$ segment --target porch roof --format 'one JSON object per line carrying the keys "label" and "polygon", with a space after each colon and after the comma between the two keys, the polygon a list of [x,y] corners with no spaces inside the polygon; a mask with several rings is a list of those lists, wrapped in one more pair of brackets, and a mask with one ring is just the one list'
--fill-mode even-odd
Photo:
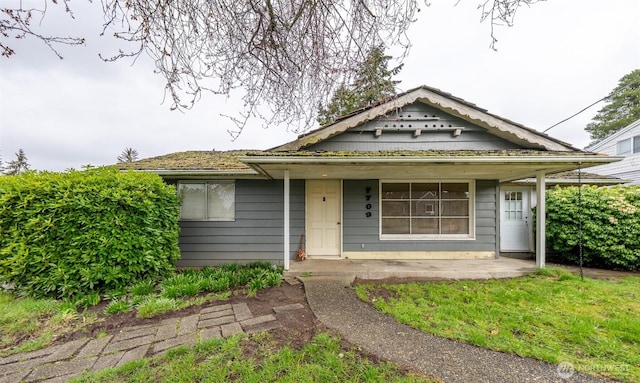
{"label": "porch roof", "polygon": [[552,173],[594,166],[619,160],[620,158],[586,152],[519,150],[502,150],[500,151],[401,151],[379,152],[309,152],[305,151],[285,152],[256,152],[238,159],[266,177],[276,179],[284,178],[284,171],[289,170],[291,179],[320,179],[324,178],[343,179],[426,179],[497,179],[501,182],[516,180],[534,176],[541,171]]}

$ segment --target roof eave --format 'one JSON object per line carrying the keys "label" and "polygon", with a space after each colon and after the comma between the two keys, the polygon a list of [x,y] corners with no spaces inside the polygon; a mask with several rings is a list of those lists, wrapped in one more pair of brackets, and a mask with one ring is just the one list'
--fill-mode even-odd
{"label": "roof eave", "polygon": [[264,177],[253,169],[241,170],[219,170],[197,169],[124,169],[120,171],[126,171],[130,170],[149,173],[154,173],[164,178],[171,178],[192,179],[215,178],[247,178]]}
{"label": "roof eave", "polygon": [[365,164],[380,163],[390,164],[397,163],[462,163],[532,163],[536,162],[545,163],[578,163],[587,166],[592,166],[620,161],[625,157],[613,156],[605,156],[577,153],[570,155],[515,156],[404,156],[400,157],[378,156],[344,156],[340,157],[328,156],[309,157],[287,156],[267,156],[241,157],[240,160],[249,165],[272,164],[338,164],[342,163],[347,164],[356,164],[361,163]]}

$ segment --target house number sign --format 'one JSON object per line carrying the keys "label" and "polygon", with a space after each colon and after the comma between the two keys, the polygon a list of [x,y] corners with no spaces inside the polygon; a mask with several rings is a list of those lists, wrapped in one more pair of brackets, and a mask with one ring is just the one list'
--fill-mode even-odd
{"label": "house number sign", "polygon": [[367,212],[366,210],[365,216],[368,218],[372,217],[372,213],[370,210],[372,209],[372,205],[369,201],[371,200],[371,192],[372,188],[370,187],[366,187],[365,190],[365,200],[367,201],[366,206],[365,205]]}

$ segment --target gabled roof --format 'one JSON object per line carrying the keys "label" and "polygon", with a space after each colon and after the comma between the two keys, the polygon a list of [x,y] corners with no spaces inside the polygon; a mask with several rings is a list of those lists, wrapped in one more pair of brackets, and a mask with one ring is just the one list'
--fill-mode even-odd
{"label": "gabled roof", "polygon": [[400,94],[381,103],[362,109],[320,128],[301,135],[295,140],[270,150],[273,151],[297,151],[342,133],[347,130],[395,111],[418,101],[436,108],[444,112],[486,129],[490,133],[527,149],[555,151],[581,151],[566,143],[530,128],[493,114],[471,103],[435,88],[422,86]]}

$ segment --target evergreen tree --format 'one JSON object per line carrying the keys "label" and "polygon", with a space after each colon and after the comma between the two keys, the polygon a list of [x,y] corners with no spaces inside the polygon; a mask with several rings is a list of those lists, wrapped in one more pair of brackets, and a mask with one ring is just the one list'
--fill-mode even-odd
{"label": "evergreen tree", "polygon": [[120,163],[133,162],[137,160],[139,156],[138,151],[132,148],[126,148],[117,158],[118,162]]}
{"label": "evergreen tree", "polygon": [[607,105],[600,109],[596,115],[586,127],[585,130],[590,133],[591,139],[598,141],[618,130],[627,126],[640,118],[640,69],[637,69],[621,78],[617,86],[606,98]]}
{"label": "evergreen tree", "polygon": [[15,175],[20,174],[28,170],[29,170],[30,166],[28,162],[27,158],[22,148],[17,153],[15,153],[16,159],[8,162],[4,171],[8,175]]}
{"label": "evergreen tree", "polygon": [[401,81],[393,80],[393,76],[397,75],[402,68],[402,64],[394,68],[388,69],[389,63],[392,57],[384,54],[384,46],[378,46],[370,51],[366,58],[359,66],[356,72],[355,80],[348,86],[342,85],[335,92],[330,102],[325,106],[319,106],[317,121],[321,125],[331,123],[340,117],[360,109],[368,107],[372,105],[396,94],[395,87]]}

